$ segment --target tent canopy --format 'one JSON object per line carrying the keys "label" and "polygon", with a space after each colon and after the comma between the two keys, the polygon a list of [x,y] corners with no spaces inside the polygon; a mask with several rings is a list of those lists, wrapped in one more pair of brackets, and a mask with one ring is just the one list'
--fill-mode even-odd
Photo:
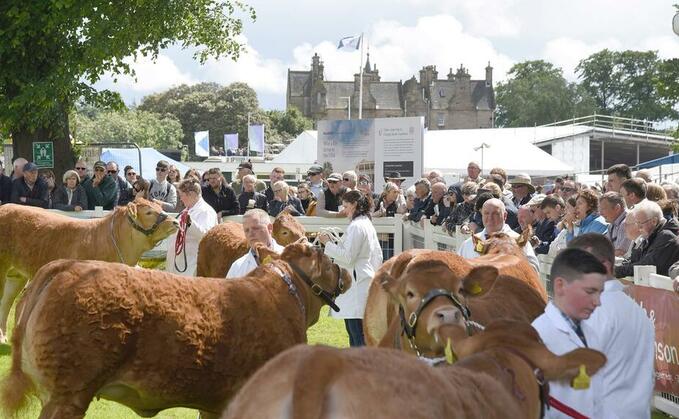
{"label": "tent canopy", "polygon": [[[473,150],[485,142],[489,147],[483,149],[483,168],[486,173],[493,167],[503,167],[510,176],[525,172],[532,176],[555,176],[574,172],[572,168],[531,143],[537,137],[535,128],[518,129],[477,129],[424,131],[424,170],[439,169],[445,174],[465,174],[468,163],[473,160],[481,163],[481,150]],[[273,159],[273,163],[294,163],[304,165],[314,164],[317,159],[317,131],[305,131],[285,149]]]}
{"label": "tent canopy", "polygon": [[174,165],[182,175],[191,168],[174,160],[151,148],[141,148],[142,168],[143,172],[140,172],[139,165],[139,154],[137,148],[102,148],[101,160],[106,162],[115,161],[121,170],[128,165],[132,166],[143,178],[148,180],[155,179],[155,169],[156,165],[159,160],[164,160],[168,161],[170,165]]}
{"label": "tent canopy", "polygon": [[638,169],[647,169],[659,166],[670,164],[679,164],[679,154],[671,154],[671,155],[659,158],[638,164]]}

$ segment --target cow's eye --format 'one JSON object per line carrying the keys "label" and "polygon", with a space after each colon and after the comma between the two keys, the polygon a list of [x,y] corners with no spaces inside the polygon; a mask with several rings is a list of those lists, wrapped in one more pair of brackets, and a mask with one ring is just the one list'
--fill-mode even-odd
{"label": "cow's eye", "polygon": [[147,211],[146,214],[146,215],[150,215],[153,213],[151,211]]}
{"label": "cow's eye", "polygon": [[412,298],[414,297],[414,293],[411,291],[407,291],[406,293],[406,297],[408,298]]}

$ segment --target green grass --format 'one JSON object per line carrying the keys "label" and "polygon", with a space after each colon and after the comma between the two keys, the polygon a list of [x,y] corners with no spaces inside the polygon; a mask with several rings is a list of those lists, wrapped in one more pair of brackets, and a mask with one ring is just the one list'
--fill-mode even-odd
{"label": "green grass", "polygon": [[[342,320],[330,318],[328,314],[328,307],[323,307],[318,323],[308,330],[308,339],[310,344],[322,344],[340,347],[348,347],[348,337]],[[86,415],[86,419],[124,419],[139,418],[134,412],[122,405],[104,400],[96,400],[91,403]],[[192,409],[176,408],[162,411],[155,417],[166,419],[197,419],[197,411]],[[8,346],[0,345],[0,377],[4,377],[9,370],[11,362]],[[37,399],[33,399],[29,407],[22,415],[22,419],[38,418],[40,410],[40,404]],[[14,319],[14,313],[12,312],[9,319]],[[9,325],[11,331],[13,326]]]}

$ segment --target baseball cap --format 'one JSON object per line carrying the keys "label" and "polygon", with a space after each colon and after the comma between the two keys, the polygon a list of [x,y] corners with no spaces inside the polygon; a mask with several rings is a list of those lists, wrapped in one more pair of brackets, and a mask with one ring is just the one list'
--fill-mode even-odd
{"label": "baseball cap", "polygon": [[342,175],[338,173],[332,173],[328,176],[327,181],[330,182],[340,182],[342,179]]}
{"label": "baseball cap", "polygon": [[98,161],[94,163],[93,168],[93,169],[97,169],[95,168],[100,167],[104,169],[105,171],[106,167],[106,163],[102,161]]}
{"label": "baseball cap", "polygon": [[319,165],[313,165],[308,169],[307,173],[312,174],[317,174],[322,172],[323,170],[323,168]]}
{"label": "baseball cap", "polygon": [[36,171],[38,170],[38,166],[35,163],[31,162],[27,162],[23,167],[23,171],[26,172],[31,172]]}
{"label": "baseball cap", "polygon": [[245,168],[251,170],[252,170],[252,164],[249,162],[246,161],[239,164],[238,169]]}

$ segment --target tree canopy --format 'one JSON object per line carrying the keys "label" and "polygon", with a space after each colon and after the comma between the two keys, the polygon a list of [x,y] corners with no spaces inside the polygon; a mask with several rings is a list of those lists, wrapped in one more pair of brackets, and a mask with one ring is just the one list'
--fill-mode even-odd
{"label": "tree canopy", "polygon": [[508,73],[508,81],[499,83],[495,90],[497,106],[496,121],[498,125],[511,127],[540,125],[591,113],[594,108],[591,98],[576,83],[568,83],[562,75],[562,70],[543,60],[521,62],[512,66]]}
{"label": "tree canopy", "polygon": [[6,0],[0,3],[0,106],[0,126],[13,135],[15,154],[28,154],[31,148],[30,141],[49,139],[55,141],[56,161],[67,160],[65,154],[70,154],[68,114],[74,103],[81,98],[86,102],[112,108],[122,108],[119,94],[107,90],[97,91],[91,86],[107,73],[134,75],[128,57],[150,56],[155,58],[162,49],[174,44],[197,49],[194,57],[203,62],[210,56],[230,56],[236,59],[244,46],[235,38],[242,32],[242,18],[255,18],[254,9],[237,0],[183,0],[178,2],[130,0],[109,1],[95,0],[52,0],[38,1]]}

